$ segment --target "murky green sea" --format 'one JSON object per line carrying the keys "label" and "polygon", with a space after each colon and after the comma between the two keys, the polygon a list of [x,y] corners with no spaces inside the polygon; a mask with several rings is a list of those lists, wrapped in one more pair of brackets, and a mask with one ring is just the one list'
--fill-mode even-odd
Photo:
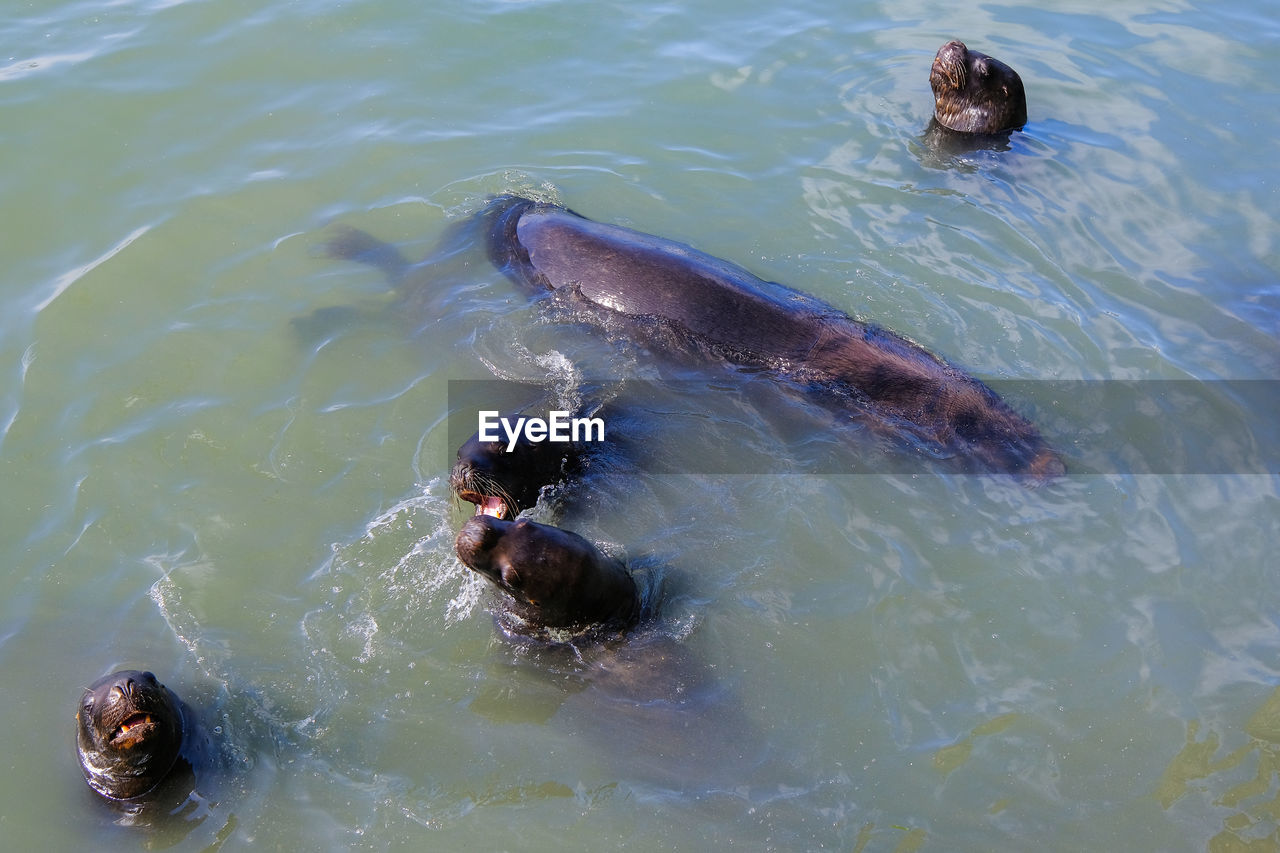
{"label": "murky green sea", "polygon": [[[1280,375],[1280,9],[1259,0],[1020,4],[717,0],[688,3],[153,0],[8,1],[0,28],[0,707],[0,834],[6,849],[229,849],[639,850],[1122,851],[1280,850],[1280,488],[1272,384]],[[464,245],[397,294],[376,270],[324,255],[335,225],[359,226],[421,259],[493,194],[508,190],[560,201],[593,218],[675,238],[905,334],[1007,392],[1065,455],[1069,476],[1037,488],[927,462],[903,471],[886,461],[913,451],[859,441],[765,377],[738,391],[686,393],[650,415],[668,429],[650,451],[678,465],[647,463],[641,411],[630,469],[584,480],[586,511],[562,520],[663,583],[659,629],[676,653],[649,656],[638,637],[631,674],[693,696],[677,709],[592,683],[565,657],[501,641],[489,613],[497,600],[455,560],[452,541],[466,514],[449,496],[451,379],[530,378],[572,395],[593,369],[624,382],[652,378],[660,353],[551,316]],[[74,758],[73,717],[81,688],[121,667],[149,667],[199,711],[217,754],[177,816],[135,827],[88,792]],[[1029,92],[1030,123],[1001,150],[944,153],[925,145],[932,54],[953,36],[1018,68]],[[1173,380],[1219,404],[1107,403],[1110,394]]]}

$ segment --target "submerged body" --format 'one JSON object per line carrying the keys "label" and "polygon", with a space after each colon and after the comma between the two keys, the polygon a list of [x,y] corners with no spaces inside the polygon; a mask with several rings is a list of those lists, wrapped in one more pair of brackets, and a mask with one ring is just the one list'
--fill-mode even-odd
{"label": "submerged body", "polygon": [[[461,561],[508,593],[495,617],[514,651],[500,690],[488,691],[471,706],[476,712],[545,722],[554,713],[561,731],[596,742],[625,767],[630,784],[679,792],[678,802],[714,803],[716,808],[750,808],[779,789],[796,790],[795,769],[768,763],[768,743],[743,715],[735,692],[719,670],[685,647],[683,625],[675,635],[657,612],[656,589],[638,590],[645,582],[574,533],[522,519],[510,523],[478,513],[469,520],[456,540]],[[528,671],[530,680],[512,679],[512,672]]]}
{"label": "submerged body", "polygon": [[1062,461],[1031,424],[982,382],[897,334],[856,320],[827,304],[779,284],[763,281],[744,269],[671,240],[588,220],[562,207],[506,196],[490,205],[489,247],[491,259],[510,276],[533,292],[566,292],[607,311],[663,325],[734,365],[767,369],[844,397],[879,426],[907,429],[937,448],[973,461],[980,470],[1051,478],[1065,471]]}

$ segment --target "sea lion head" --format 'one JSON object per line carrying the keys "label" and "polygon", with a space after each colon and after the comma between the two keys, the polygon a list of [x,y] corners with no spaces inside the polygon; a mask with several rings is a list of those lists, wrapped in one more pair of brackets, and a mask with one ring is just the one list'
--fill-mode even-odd
{"label": "sea lion head", "polygon": [[480,513],[467,520],[454,543],[459,560],[508,594],[516,605],[517,615],[535,626],[555,628],[577,628],[595,625],[629,626],[638,617],[639,605],[637,585],[621,562],[604,554],[580,535],[557,527],[536,523],[524,518],[508,521]]}
{"label": "sea lion head", "polygon": [[954,40],[943,45],[936,54],[930,73],[930,84],[935,97],[935,116],[939,123],[952,130],[967,133],[997,133],[1021,128],[1027,121],[1025,91],[1019,75],[1010,67],[997,59],[976,51],[970,51],[962,41]]}
{"label": "sea lion head", "polygon": [[101,678],[83,692],[77,714],[77,751],[82,769],[90,786],[107,798],[122,800],[137,797],[151,790],[168,774],[178,759],[183,744],[184,722],[179,700],[150,671],[124,670]]}
{"label": "sea lion head", "polygon": [[564,476],[566,465],[573,460],[574,449],[569,445],[547,442],[531,442],[521,434],[510,450],[506,441],[481,441],[477,432],[459,447],[456,462],[450,474],[450,486],[459,499],[476,505],[476,512],[509,520],[536,503],[542,487],[554,483]]}

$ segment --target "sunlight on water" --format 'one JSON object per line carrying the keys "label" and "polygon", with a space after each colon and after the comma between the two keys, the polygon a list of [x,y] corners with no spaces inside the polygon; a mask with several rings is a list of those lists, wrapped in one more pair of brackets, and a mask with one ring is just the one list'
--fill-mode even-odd
{"label": "sunlight on water", "polygon": [[[334,558],[309,579],[316,584],[352,575],[360,586],[361,605],[348,604],[342,609],[348,618],[357,607],[402,611],[405,620],[434,612],[442,606],[447,624],[472,617],[484,586],[479,579],[464,570],[451,555],[456,513],[453,503],[436,495],[447,492],[447,484],[434,479],[426,488],[423,495],[401,501],[367,524],[364,536],[356,542],[335,546]],[[368,584],[370,570],[386,563],[387,550],[383,543],[409,543],[409,550],[391,565],[374,575],[372,585]],[[367,651],[378,626],[372,614],[367,613],[360,619],[363,629],[347,625],[345,630],[365,637]],[[374,594],[379,600],[375,603],[367,599]],[[331,590],[336,596],[340,587],[334,586]]]}
{"label": "sunlight on water", "polygon": [[[1143,1],[1096,7],[837,2],[590,5],[569,0],[456,4],[109,2],[15,4],[0,40],[6,215],[0,238],[0,663],[13,686],[0,725],[22,736],[0,781],[7,848],[575,849],[1108,850],[1280,850],[1279,605],[1271,556],[1280,544],[1280,440],[1273,397],[1280,366],[1280,197],[1274,156],[1280,23],[1262,4]],[[865,422],[766,371],[720,372],[659,324],[594,317],[569,297],[532,299],[491,264],[472,218],[498,193],[516,193],[690,245],[898,333],[973,373],[1035,422],[1070,473],[1033,489],[1004,477],[955,475],[948,452]],[[658,606],[624,644],[593,646],[570,634],[560,648],[504,640],[491,613],[503,599],[455,557],[454,539],[472,508],[452,498],[447,478],[476,393],[502,387],[501,407],[540,404],[601,414],[609,440],[575,481],[547,493],[529,517],[566,526],[628,563]],[[197,710],[212,756],[176,817],[148,824],[94,799],[77,768],[71,726],[82,687],[120,668],[150,668]],[[931,58],[952,37],[1018,68],[1030,98],[1027,127],[985,148],[945,147],[929,135]],[[344,226],[390,243],[380,268],[329,256]]]}

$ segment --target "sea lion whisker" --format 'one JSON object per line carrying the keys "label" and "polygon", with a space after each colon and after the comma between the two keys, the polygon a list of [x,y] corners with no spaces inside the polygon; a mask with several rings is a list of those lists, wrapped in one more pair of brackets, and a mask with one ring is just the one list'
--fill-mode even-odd
{"label": "sea lion whisker", "polygon": [[[503,508],[508,509],[513,518],[522,509],[514,497],[499,481],[485,473],[477,471],[472,471],[468,491],[482,497],[491,497],[499,499]],[[477,513],[484,513],[484,507],[482,503],[477,503]]]}

